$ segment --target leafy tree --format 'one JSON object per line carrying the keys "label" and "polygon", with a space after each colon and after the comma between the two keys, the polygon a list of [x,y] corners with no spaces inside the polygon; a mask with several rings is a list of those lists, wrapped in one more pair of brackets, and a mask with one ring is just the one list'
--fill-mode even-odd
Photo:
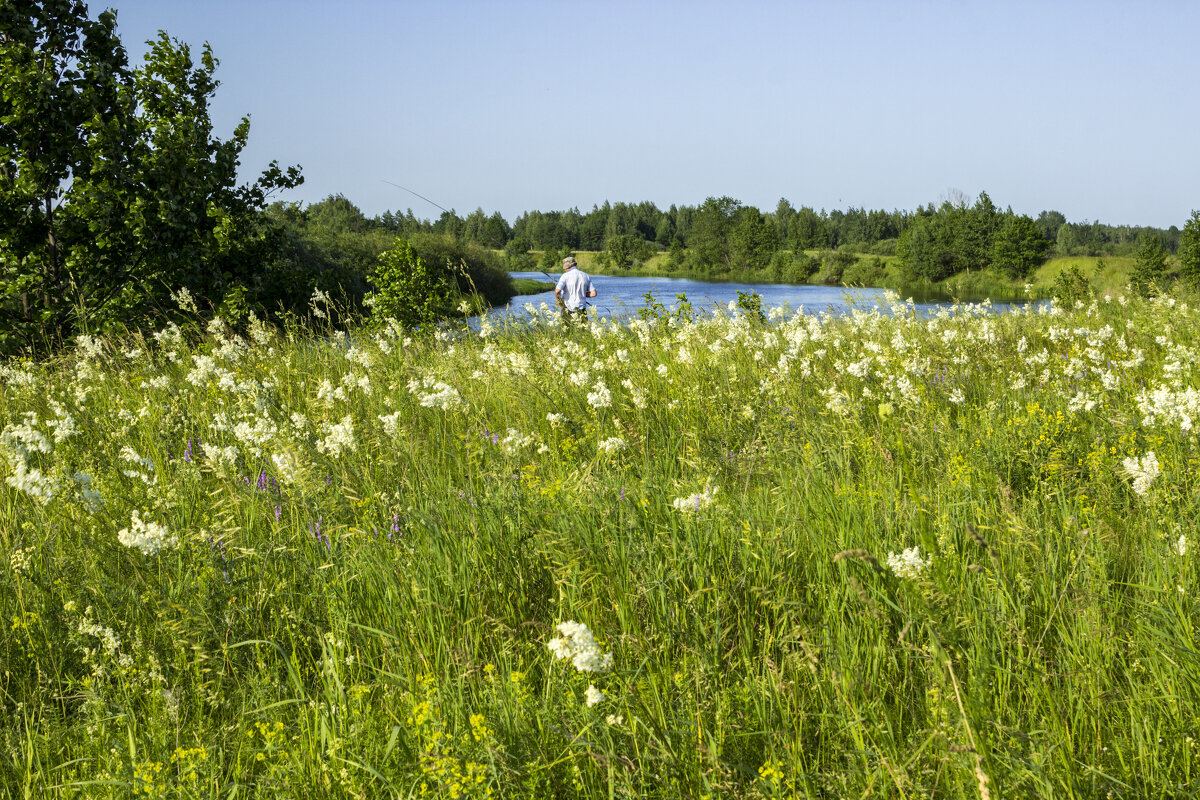
{"label": "leafy tree", "polygon": [[1050,243],[1044,234],[1043,228],[1031,218],[1025,215],[1015,215],[1008,218],[995,236],[992,248],[991,264],[1011,278],[1023,278],[1027,276],[1043,262]]}
{"label": "leafy tree", "polygon": [[452,284],[446,271],[430,264],[415,252],[407,240],[397,237],[393,248],[380,255],[379,263],[371,277],[376,290],[368,295],[366,302],[371,308],[372,317],[378,324],[388,319],[394,319],[407,327],[428,325],[448,315],[451,300]]}
{"label": "leafy tree", "polygon": [[938,281],[950,276],[959,270],[956,218],[960,211],[947,211],[935,215],[918,217],[897,242],[897,251],[904,279],[909,282],[918,280]]}
{"label": "leafy tree", "polygon": [[1180,235],[1180,243],[1177,254],[1180,264],[1180,273],[1183,280],[1193,288],[1200,288],[1200,211],[1194,210],[1191,217],[1185,225]]}
{"label": "leafy tree", "polygon": [[829,245],[829,239],[824,220],[811,207],[803,206],[796,213],[789,224],[788,239],[790,247],[798,253],[805,250],[818,249]]}
{"label": "leafy tree", "polygon": [[696,212],[688,242],[700,269],[711,271],[727,271],[730,266],[731,254],[729,236],[735,215],[740,207],[740,202],[728,197],[715,198],[709,196]]}
{"label": "leafy tree", "polygon": [[634,234],[623,234],[609,237],[606,252],[606,260],[613,266],[617,268],[629,268],[637,262],[644,261],[652,255],[653,249],[646,241]]}
{"label": "leafy tree", "polygon": [[1052,289],[1052,294],[1059,305],[1070,308],[1080,301],[1088,299],[1092,294],[1090,283],[1077,265],[1071,265],[1061,271],[1055,280]]}
{"label": "leafy tree", "polygon": [[1157,235],[1145,236],[1137,251],[1135,263],[1130,276],[1130,285],[1137,292],[1143,296],[1149,296],[1158,290],[1166,275],[1166,264],[1167,254],[1160,239]]}
{"label": "leafy tree", "polygon": [[1047,240],[1051,242],[1056,242],[1059,228],[1066,223],[1066,218],[1061,212],[1050,210],[1044,210],[1039,215],[1036,220],[1038,226]]}
{"label": "leafy tree", "polygon": [[777,249],[779,241],[776,228],[756,207],[750,206],[738,210],[729,234],[729,247],[731,261],[741,268],[755,270],[765,270],[770,264],[771,258]]}
{"label": "leafy tree", "polygon": [[271,192],[300,183],[299,169],[281,170],[274,162],[254,184],[238,186],[236,172],[250,126],[244,118],[227,142],[213,138],[208,108],[218,83],[212,78],[218,63],[206,45],[197,66],[188,47],[160,32],[139,70],[130,70],[111,10],[92,20],[82,0],[7,0],[0,8],[0,233],[0,319],[4,323],[0,349],[38,346],[67,338],[80,329],[139,323],[180,286],[214,300],[233,288],[242,294],[260,271],[267,236],[258,214]]}

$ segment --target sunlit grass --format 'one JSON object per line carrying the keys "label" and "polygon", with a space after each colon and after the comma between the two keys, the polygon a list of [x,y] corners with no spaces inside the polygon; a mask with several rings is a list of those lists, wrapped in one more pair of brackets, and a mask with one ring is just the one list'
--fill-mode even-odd
{"label": "sunlit grass", "polygon": [[[577,797],[1176,797],[1194,795],[1200,676],[1196,628],[1198,316],[1194,300],[1110,301],[995,316],[980,306],[920,318],[898,303],[887,313],[758,320],[742,314],[560,328],[555,312],[477,334],[247,330],[169,331],[148,340],[83,341],[77,353],[47,363],[5,365],[0,413],[0,570],[3,749],[0,782],[11,796],[89,797]],[[549,648],[567,621],[587,625],[598,649],[575,665]],[[1152,454],[1158,471],[1139,482],[1123,462]]]}

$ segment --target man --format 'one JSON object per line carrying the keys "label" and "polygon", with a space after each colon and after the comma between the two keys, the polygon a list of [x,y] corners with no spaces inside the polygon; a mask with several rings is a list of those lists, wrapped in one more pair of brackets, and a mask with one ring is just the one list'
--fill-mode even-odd
{"label": "man", "polygon": [[581,321],[586,315],[586,303],[585,298],[593,298],[597,296],[597,292],[587,274],[578,269],[575,258],[569,256],[562,261],[563,274],[555,287],[555,295],[563,310],[563,319],[566,324],[573,318]]}

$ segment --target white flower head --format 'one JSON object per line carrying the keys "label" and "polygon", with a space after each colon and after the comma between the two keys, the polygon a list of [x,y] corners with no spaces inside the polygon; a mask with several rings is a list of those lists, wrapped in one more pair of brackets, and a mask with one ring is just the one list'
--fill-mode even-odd
{"label": "white flower head", "polygon": [[145,555],[153,555],[165,548],[175,545],[175,539],[170,534],[166,526],[158,523],[141,520],[138,510],[133,510],[130,526],[118,532],[118,540],[122,545],[139,550]]}
{"label": "white flower head", "polygon": [[931,559],[922,559],[918,545],[905,550],[900,555],[890,551],[886,558],[887,565],[898,577],[906,579],[917,579],[931,563]]}
{"label": "white flower head", "polygon": [[613,665],[613,653],[603,653],[596,642],[592,633],[586,624],[569,621],[556,626],[561,636],[550,641],[547,646],[553,655],[560,660],[570,659],[578,672],[609,672]]}
{"label": "white flower head", "polygon": [[1149,451],[1142,458],[1130,457],[1123,460],[1122,465],[1126,475],[1133,479],[1132,489],[1139,495],[1143,496],[1147,494],[1151,484],[1160,474],[1159,464],[1153,451]]}
{"label": "white flower head", "polygon": [[586,705],[589,707],[594,707],[603,701],[606,697],[605,693],[593,685],[590,684],[586,692]]}

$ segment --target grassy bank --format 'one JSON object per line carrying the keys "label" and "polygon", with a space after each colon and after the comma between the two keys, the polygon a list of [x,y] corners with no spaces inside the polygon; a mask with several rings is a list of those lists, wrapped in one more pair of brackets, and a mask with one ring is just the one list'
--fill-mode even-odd
{"label": "grassy bank", "polygon": [[890,314],[794,318],[765,325],[743,315],[560,328],[557,314],[519,327],[414,339],[401,330],[365,332],[167,329],[149,340],[82,340],[76,353],[48,363],[4,365],[0,401],[0,610],[1,787],[12,797],[950,797],[1178,797],[1195,795],[1200,674],[1197,548],[1200,311],[1193,301],[1110,301],[997,316],[967,307],[920,319],[899,302]]}
{"label": "grassy bank", "polygon": [[[913,295],[922,298],[977,301],[987,298],[998,300],[1024,299],[1031,295],[1040,298],[1050,297],[1057,277],[1065,268],[1078,267],[1095,293],[1102,294],[1125,293],[1135,259],[1128,257],[1059,257],[1050,259],[1025,279],[1013,279],[990,270],[968,271],[938,282],[915,284],[904,282],[896,256],[861,255],[860,260],[870,261],[877,258],[882,262],[884,270],[880,279],[870,284],[877,288],[891,288],[906,296]],[[778,282],[769,271],[738,270],[716,274],[671,268],[665,253],[656,254],[644,262],[627,269],[616,270],[602,265],[601,253],[584,251],[576,254],[581,268],[595,275],[684,278],[704,281],[758,283]],[[823,273],[819,272],[810,277],[809,283],[822,284]],[[806,251],[808,257],[820,258],[823,251]]]}

